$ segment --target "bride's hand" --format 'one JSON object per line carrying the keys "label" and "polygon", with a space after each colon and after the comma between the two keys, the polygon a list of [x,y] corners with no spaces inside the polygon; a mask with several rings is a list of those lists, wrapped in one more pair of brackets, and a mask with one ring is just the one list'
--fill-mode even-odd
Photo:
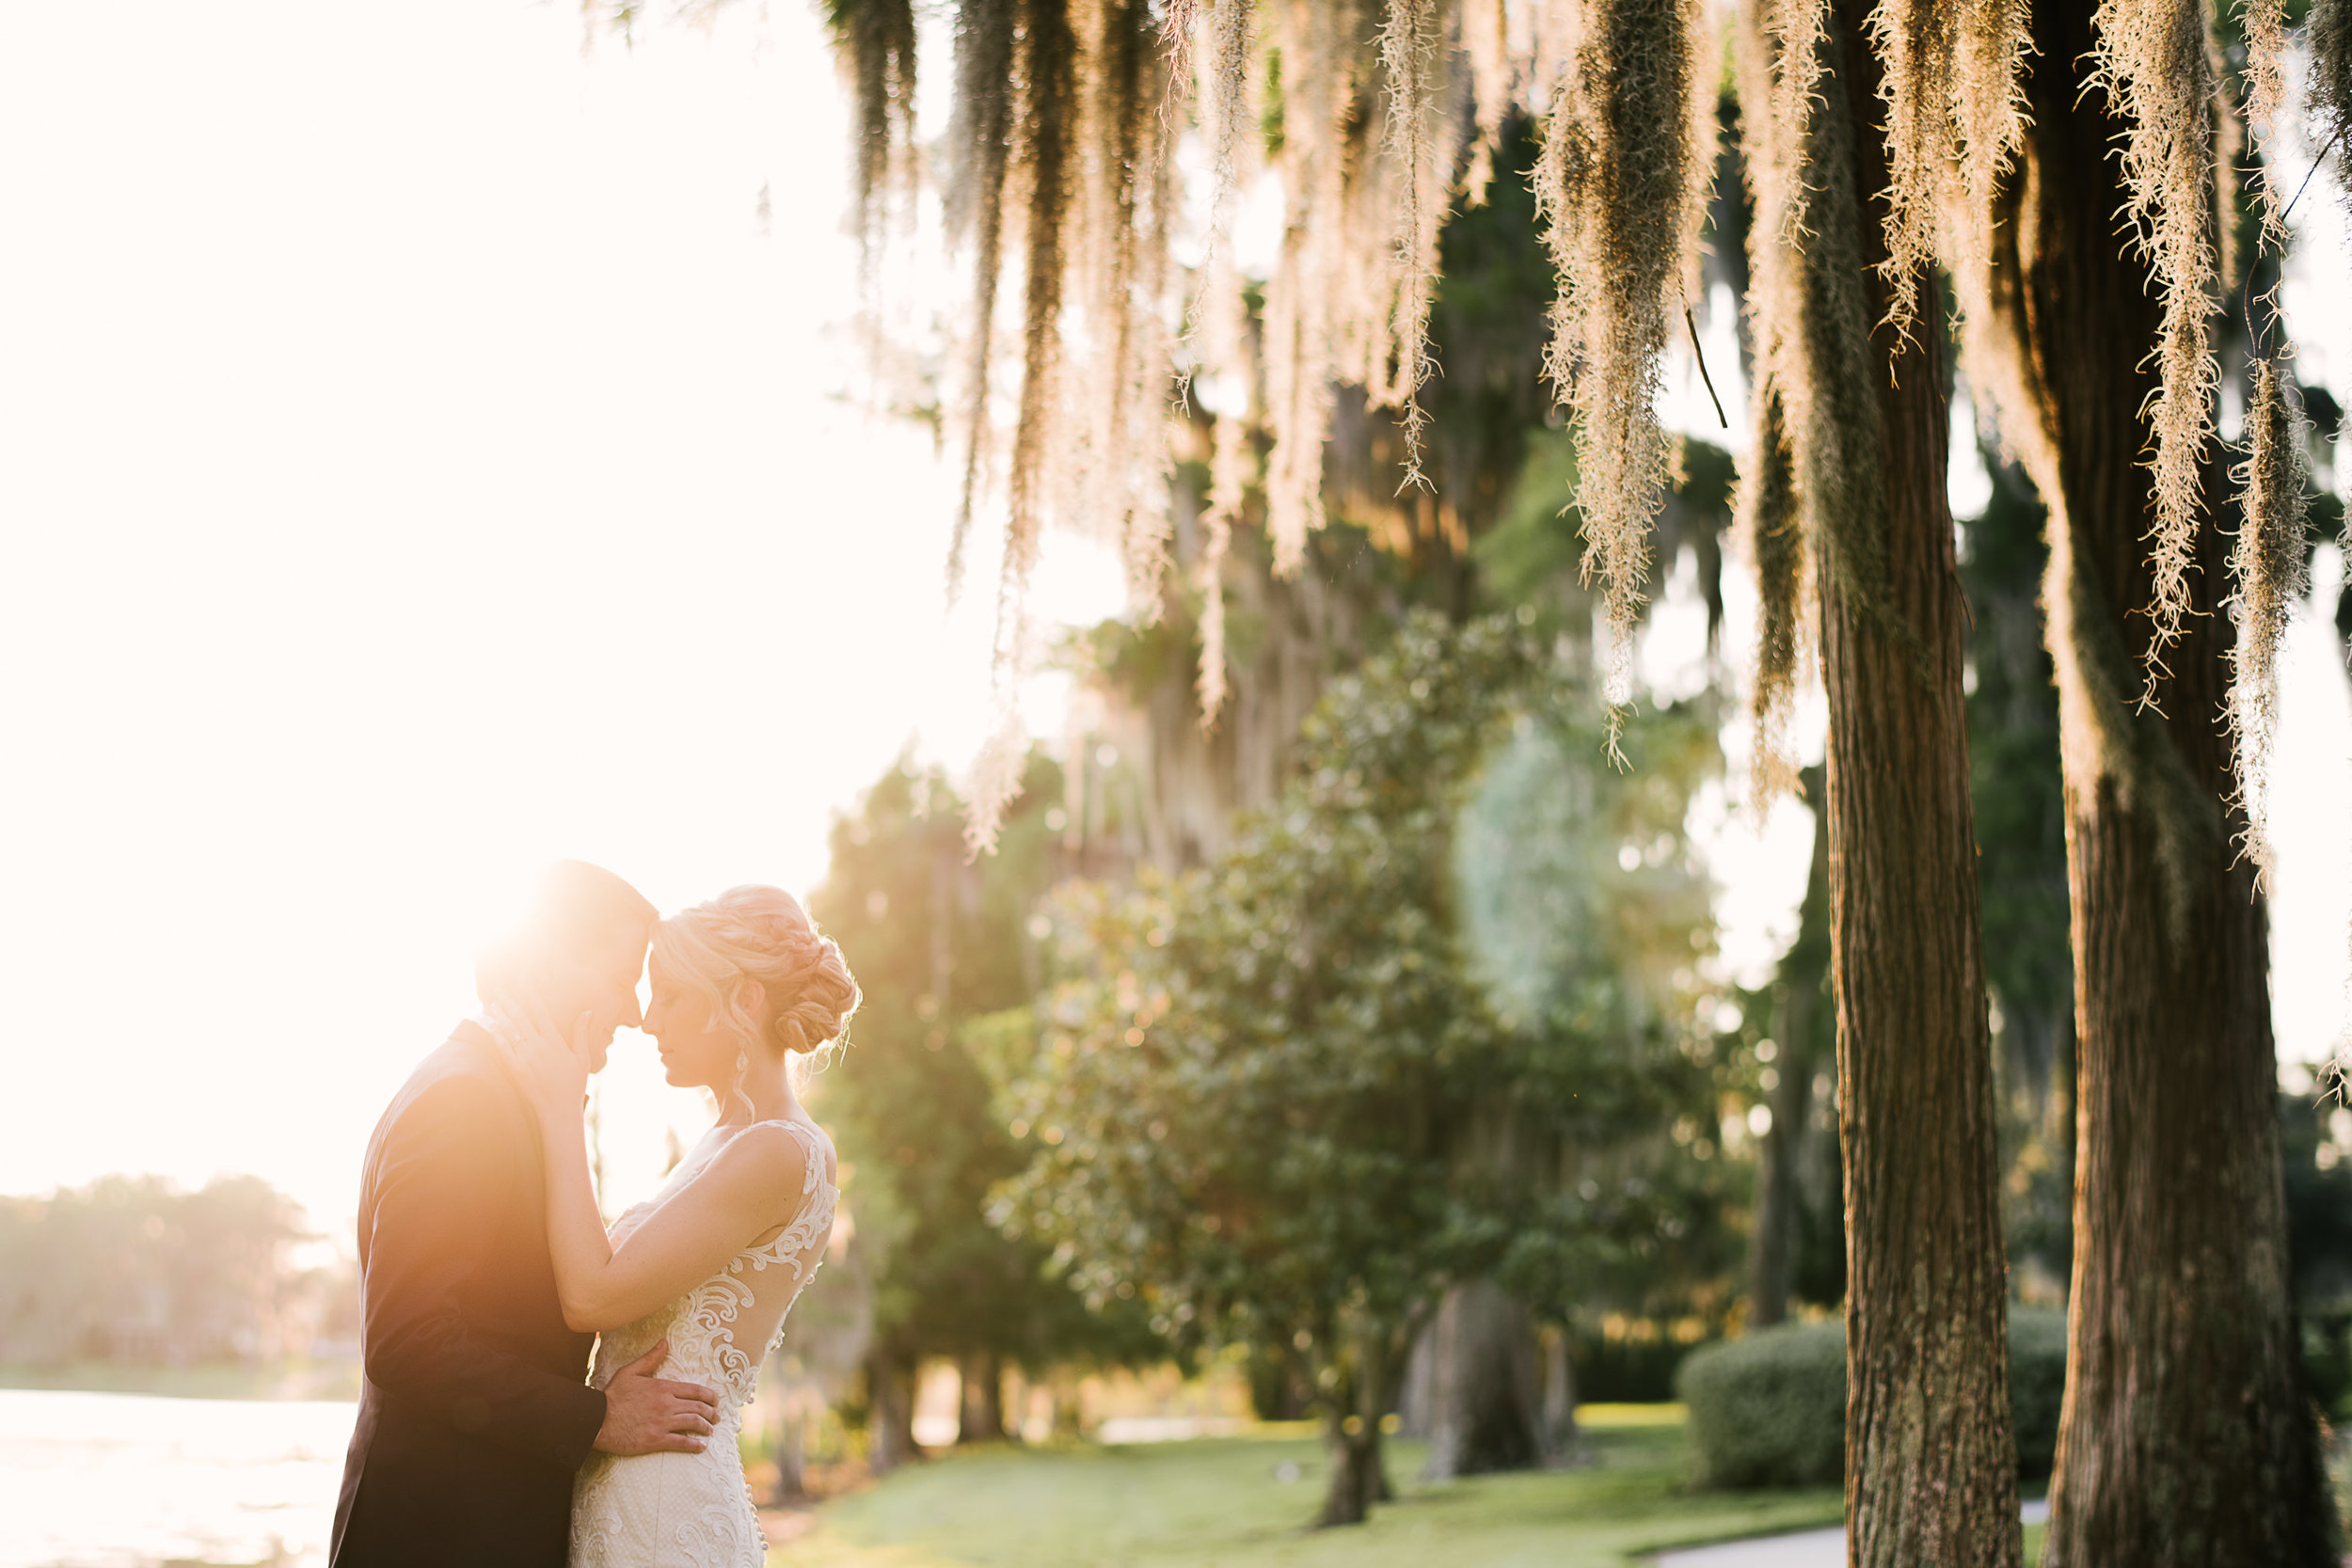
{"label": "bride's hand", "polygon": [[487,1009],[494,1039],[516,1082],[539,1115],[550,1124],[580,1117],[585,1098],[589,1061],[594,1053],[582,1042],[592,1014],[583,1011],[574,1022],[569,1038],[536,997],[509,994],[491,1003]]}

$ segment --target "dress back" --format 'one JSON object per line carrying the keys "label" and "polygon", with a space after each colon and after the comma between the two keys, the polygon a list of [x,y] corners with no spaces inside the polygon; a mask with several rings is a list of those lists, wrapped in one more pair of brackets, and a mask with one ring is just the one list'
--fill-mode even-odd
{"label": "dress back", "polygon": [[[812,1124],[784,1119],[755,1125],[782,1127],[803,1146],[805,1170],[801,1204],[791,1220],[746,1247],[701,1285],[644,1317],[605,1334],[598,1343],[590,1382],[599,1388],[666,1337],[670,1347],[660,1376],[707,1385],[719,1393],[720,1418],[703,1453],[660,1453],[624,1458],[597,1453],[581,1470],[575,1489],[571,1568],[760,1568],[767,1555],[738,1449],[742,1411],[755,1396],[759,1365],[781,1338],[790,1307],[823,1259],[837,1207],[835,1155],[828,1137]],[[675,1173],[660,1196],[625,1212],[612,1227],[616,1246],[708,1167],[709,1160]]]}

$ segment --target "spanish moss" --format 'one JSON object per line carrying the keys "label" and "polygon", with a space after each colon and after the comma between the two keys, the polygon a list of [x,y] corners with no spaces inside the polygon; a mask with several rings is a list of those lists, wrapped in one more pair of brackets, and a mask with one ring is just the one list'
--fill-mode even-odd
{"label": "spanish moss", "polygon": [[1470,168],[1463,181],[1463,198],[1470,205],[1483,204],[1493,172],[1493,160],[1501,140],[1505,119],[1517,100],[1519,71],[1512,39],[1512,8],[1508,0],[1466,0],[1460,9],[1458,27],[1460,47],[1469,66],[1472,123]]}
{"label": "spanish moss", "polygon": [[2022,66],[2030,45],[2026,0],[1881,0],[1867,25],[1884,68],[1881,87],[1889,163],[1883,220],[1887,257],[1882,265],[1891,291],[1887,323],[1905,336],[1916,325],[1920,279],[1932,276],[1942,237],[1959,247],[1982,243],[1995,184],[2013,159],[2024,130]]}
{"label": "spanish moss", "polygon": [[1699,66],[1700,7],[1692,0],[1621,6],[1585,0],[1577,48],[1548,117],[1536,179],[1537,207],[1559,283],[1544,369],[1559,400],[1577,420],[1586,578],[1602,585],[1608,641],[1603,695],[1617,711],[1631,699],[1633,634],[1645,597],[1652,524],[1674,469],[1677,449],[1655,412],[1666,348],[1680,315],[1685,259],[1693,250],[1707,187],[1708,161],[1694,133],[1692,95],[1704,86]]}
{"label": "spanish moss", "polygon": [[1211,487],[1201,516],[1204,541],[1200,568],[1201,653],[1198,679],[1200,724],[1204,730],[1214,726],[1226,697],[1225,608],[1222,576],[1232,528],[1242,517],[1252,458],[1248,420],[1237,416],[1217,419],[1212,430]]}
{"label": "spanish moss", "polygon": [[[1065,230],[1075,50],[1067,0],[1022,0],[1020,87],[1023,95],[1019,172],[1025,182],[1023,375],[1007,490],[1008,518],[996,608],[993,688],[1000,715],[1011,715],[1028,637],[1026,594],[1043,537],[1047,456],[1057,429]],[[1015,767],[1005,776],[983,769],[972,788],[973,823],[985,823],[992,842],[995,821],[1020,784]]]}
{"label": "spanish moss", "polygon": [[[1193,344],[1221,283],[1227,286],[1232,275],[1224,242],[1233,193],[1242,174],[1242,159],[1250,150],[1250,70],[1253,47],[1253,0],[1216,0],[1205,20],[1213,35],[1206,99],[1209,107],[1212,182],[1206,252],[1200,271],[1202,281],[1185,315],[1184,340]],[[1188,64],[1192,56],[1187,43],[1178,60]],[[1186,21],[1199,14],[1197,6],[1185,6]],[[1168,26],[1175,29],[1178,12],[1171,8]]]}
{"label": "spanish moss", "polygon": [[[1787,76],[1810,68],[1789,60],[1784,46],[1787,8],[1759,3],[1741,9],[1733,56],[1741,103],[1740,160],[1753,211],[1747,237],[1750,282],[1747,311],[1753,349],[1752,437],[1737,485],[1736,527],[1756,573],[1759,603],[1756,654],[1749,698],[1753,728],[1750,808],[1759,819],[1796,781],[1786,737],[1804,650],[1804,630],[1811,589],[1788,404],[1806,386],[1799,335],[1804,308],[1799,238],[1804,188],[1798,163],[1803,100],[1782,90]],[[1816,47],[1818,21],[1798,24],[1809,55]]]}
{"label": "spanish moss", "polygon": [[1759,393],[1751,470],[1742,475],[1737,504],[1738,530],[1752,556],[1758,593],[1756,660],[1749,704],[1754,732],[1750,806],[1759,819],[1772,802],[1794,788],[1797,771],[1788,735],[1805,646],[1804,611],[1807,597],[1806,550],[1782,399],[1776,388],[1765,388]]}
{"label": "spanish moss", "polygon": [[946,568],[946,593],[951,604],[960,596],[971,521],[988,443],[991,379],[996,298],[1003,245],[1004,197],[1014,113],[1013,71],[1019,0],[959,0],[956,17],[956,97],[948,141],[952,170],[946,191],[945,214],[950,240],[968,240],[972,248],[973,299],[965,388],[965,460]]}
{"label": "spanish moss", "polygon": [[2237,764],[2239,797],[2247,815],[2246,846],[2266,873],[2271,863],[2268,825],[2271,786],[2270,767],[2278,720],[2277,658],[2292,610],[2308,590],[2306,542],[2308,515],[2303,420],[2274,355],[2260,361],[2246,419],[2244,458],[2232,476],[2238,482],[2242,520],[2230,560],[2234,590],[2229,605],[2235,630],[2228,706]]}
{"label": "spanish moss", "polygon": [[2127,126],[2121,150],[2130,223],[2164,307],[2155,358],[2159,383],[2146,411],[2152,433],[2154,519],[2148,540],[2154,581],[2140,706],[2153,708],[2167,668],[2163,658],[2191,610],[2190,575],[2201,506],[2201,471],[2220,379],[2211,326],[2220,282],[2216,175],[2219,129],[2209,16],[2203,0],[2103,0],[2093,17],[2096,75]]}
{"label": "spanish moss", "polygon": [[2282,71],[2288,32],[2284,0],[2239,0],[2238,12],[2247,50],[2245,113],[2262,156],[2254,184],[2262,216],[2263,240],[2282,252],[2287,245],[2286,210],[2293,194],[2292,186],[2282,186],[2292,161],[2281,137],[2286,96]]}
{"label": "spanish moss", "polygon": [[1436,0],[1389,0],[1378,42],[1387,88],[1385,151],[1400,181],[1395,233],[1394,379],[1376,402],[1399,409],[1405,451],[1404,486],[1430,487],[1422,468],[1422,449],[1428,420],[1419,390],[1436,368],[1428,340],[1430,308],[1437,282],[1438,233],[1444,213],[1435,165],[1436,56],[1443,42]]}
{"label": "spanish moss", "polygon": [[1308,535],[1324,525],[1324,454],[1343,342],[1365,334],[1349,317],[1347,292],[1334,285],[1348,271],[1348,181],[1351,159],[1350,123],[1358,105],[1357,31],[1360,15],[1351,0],[1281,7],[1275,35],[1286,64],[1279,165],[1285,193],[1286,219],[1279,264],[1266,282],[1263,340],[1266,424],[1271,438],[1265,481],[1266,524],[1278,575],[1290,576],[1302,562]]}
{"label": "spanish moss", "polygon": [[852,98],[854,220],[869,284],[891,209],[891,189],[910,175],[916,66],[914,17],[910,0],[826,0],[825,16],[837,58]]}
{"label": "spanish moss", "polygon": [[1159,306],[1166,291],[1173,128],[1166,109],[1168,82],[1162,34],[1146,0],[1092,0],[1080,8],[1079,56],[1094,67],[1081,92],[1082,131],[1074,145],[1079,236],[1075,267],[1086,331],[1064,346],[1071,470],[1057,509],[1116,542],[1126,565],[1129,606],[1144,621],[1155,617],[1169,523],[1167,474],[1171,341]]}

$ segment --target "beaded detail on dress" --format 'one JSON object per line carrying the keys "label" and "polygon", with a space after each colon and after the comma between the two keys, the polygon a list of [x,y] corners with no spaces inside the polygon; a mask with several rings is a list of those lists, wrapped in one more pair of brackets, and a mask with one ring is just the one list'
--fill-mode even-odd
{"label": "beaded detail on dress", "polygon": [[[590,1382],[600,1387],[666,1337],[671,1344],[660,1376],[707,1385],[720,1393],[720,1419],[703,1452],[618,1457],[596,1453],[582,1469],[575,1485],[570,1561],[572,1568],[760,1568],[767,1555],[738,1447],[743,1408],[755,1396],[758,1367],[781,1338],[790,1307],[821,1263],[837,1204],[832,1147],[821,1132],[803,1122],[783,1120],[756,1125],[783,1127],[801,1144],[806,1159],[802,1204],[790,1222],[771,1240],[744,1249],[702,1284],[645,1317],[601,1336]],[[624,1238],[658,1206],[649,1202],[627,1211],[612,1227],[615,1239]],[[747,1349],[743,1330],[758,1340]]]}

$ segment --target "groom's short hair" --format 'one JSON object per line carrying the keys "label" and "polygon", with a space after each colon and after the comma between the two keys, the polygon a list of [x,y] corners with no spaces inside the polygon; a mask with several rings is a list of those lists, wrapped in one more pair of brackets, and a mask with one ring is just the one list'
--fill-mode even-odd
{"label": "groom's short hair", "polygon": [[609,934],[633,928],[648,932],[659,917],[656,908],[628,881],[604,868],[579,860],[559,860],[545,867],[537,879],[522,926],[564,948],[585,946]]}
{"label": "groom's short hair", "polygon": [[646,940],[659,918],[657,908],[628,882],[604,868],[578,860],[559,860],[541,870],[511,935],[485,949],[476,958],[477,990],[485,1001],[510,980],[520,965],[525,973],[555,956],[580,957],[610,938],[634,931]]}

